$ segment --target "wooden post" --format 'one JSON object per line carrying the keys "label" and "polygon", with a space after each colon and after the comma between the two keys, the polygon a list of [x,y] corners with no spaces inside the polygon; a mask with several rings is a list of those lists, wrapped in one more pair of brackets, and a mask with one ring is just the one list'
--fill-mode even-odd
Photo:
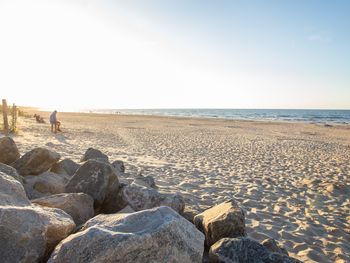
{"label": "wooden post", "polygon": [[17,108],[15,104],[16,103],[13,103],[12,112],[12,126],[11,128],[12,132],[16,132],[17,130]]}
{"label": "wooden post", "polygon": [[4,132],[6,136],[9,134],[9,128],[7,112],[7,104],[6,99],[3,99],[2,102],[3,113],[4,127]]}

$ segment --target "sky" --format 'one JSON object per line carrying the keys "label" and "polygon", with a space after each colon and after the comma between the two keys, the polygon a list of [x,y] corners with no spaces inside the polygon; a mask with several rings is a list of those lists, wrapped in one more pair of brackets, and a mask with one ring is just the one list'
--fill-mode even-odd
{"label": "sky", "polygon": [[0,95],[10,103],[62,110],[94,109],[177,108],[255,108],[350,109],[350,1],[344,0],[331,1],[313,0],[255,0],[214,0],[56,0],[0,0]]}

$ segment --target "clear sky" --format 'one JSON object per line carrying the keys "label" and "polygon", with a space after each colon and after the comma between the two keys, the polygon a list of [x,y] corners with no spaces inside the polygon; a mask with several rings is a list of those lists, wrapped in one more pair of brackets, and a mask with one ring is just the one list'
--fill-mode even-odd
{"label": "clear sky", "polygon": [[350,109],[350,0],[325,1],[319,0],[264,1],[204,0],[134,0],[115,1],[63,0],[52,1],[0,0],[0,96],[13,103],[65,110],[88,108],[343,108]]}

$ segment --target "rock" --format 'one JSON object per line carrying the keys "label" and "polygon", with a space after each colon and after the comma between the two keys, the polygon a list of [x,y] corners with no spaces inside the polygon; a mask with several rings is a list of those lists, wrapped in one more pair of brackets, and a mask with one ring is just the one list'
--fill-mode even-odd
{"label": "rock", "polygon": [[84,155],[83,156],[80,161],[83,162],[90,160],[98,160],[102,162],[109,162],[109,160],[108,156],[104,154],[99,150],[92,148],[88,148]]}
{"label": "rock", "polygon": [[2,172],[12,177],[17,180],[22,184],[23,184],[23,180],[22,176],[21,176],[18,174],[16,169],[8,165],[1,163],[0,164],[0,172]]}
{"label": "rock", "polygon": [[116,202],[116,197],[118,193],[119,189],[119,183],[118,178],[113,168],[108,164],[99,161],[93,160],[89,160],[83,164],[70,179],[67,184],[64,190],[68,193],[75,193],[82,192],[91,196],[94,200],[94,205],[95,209],[99,209],[103,204],[106,208],[112,202]]}
{"label": "rock", "polygon": [[193,221],[195,216],[199,213],[198,210],[194,210],[193,207],[187,206],[186,205],[184,212],[183,211],[182,216],[188,220],[188,221],[192,223],[195,221]]}
{"label": "rock", "polygon": [[168,207],[161,207],[153,209],[147,210],[130,214],[122,214],[100,215],[90,220],[83,226],[82,231],[72,235],[61,242],[56,248],[52,254],[48,262],[53,263],[70,262],[73,258],[75,263],[86,262],[114,262],[127,263],[162,262],[201,263],[202,259],[204,239],[204,235],[199,231],[190,223]]}
{"label": "rock", "polygon": [[209,254],[209,258],[210,262],[215,263],[219,262],[226,263],[279,263],[301,263],[301,261],[295,259],[283,254],[275,253],[271,252],[261,244],[254,240],[245,237],[243,238],[224,238],[215,243],[210,249]]}
{"label": "rock", "polygon": [[69,159],[65,159],[53,165],[50,171],[59,174],[66,174],[72,176],[77,171],[80,166],[80,165]]}
{"label": "rock", "polygon": [[127,185],[123,183],[119,183],[119,188],[115,190],[109,192],[108,196],[107,197],[101,206],[99,212],[107,214],[114,213],[118,212],[127,206],[128,204],[124,199],[122,190]]}
{"label": "rock", "polygon": [[216,242],[222,238],[227,237],[235,237],[246,236],[245,223],[245,217],[244,212],[233,199],[222,203],[211,208],[194,217],[194,223],[198,229],[204,233],[206,237],[206,243],[208,247],[209,247]]}
{"label": "rock", "polygon": [[272,238],[268,238],[262,242],[262,245],[266,248],[271,252],[274,252],[287,255],[287,256],[289,255],[287,250],[282,246],[274,239]]}
{"label": "rock", "polygon": [[124,173],[125,171],[125,167],[123,161],[119,160],[114,161],[112,164],[111,164],[113,168],[117,170],[117,172]]}
{"label": "rock", "polygon": [[50,172],[45,172],[40,175],[34,176],[26,176],[25,179],[24,187],[28,197],[30,199],[40,198],[46,196],[63,193],[65,192],[65,185],[69,180],[70,176],[63,174],[57,174]]}
{"label": "rock", "polygon": [[184,199],[181,195],[177,194],[171,194],[159,193],[156,189],[148,188],[134,184],[126,186],[123,190],[123,195],[124,199],[130,206],[130,207],[136,211],[139,211],[156,207],[161,206],[166,206],[170,207],[180,214],[184,211],[185,205]]}
{"label": "rock", "polygon": [[118,210],[118,214],[125,213],[132,213],[136,212],[136,211],[132,209],[128,204],[126,207],[119,211]]}
{"label": "rock", "polygon": [[72,217],[74,221],[77,226],[82,224],[94,216],[93,199],[89,195],[82,193],[67,193],[63,194],[58,194],[40,198],[32,200],[31,202],[42,206],[54,208],[58,208],[64,211]]}
{"label": "rock", "polygon": [[10,164],[16,161],[20,156],[19,152],[15,143],[11,137],[2,137],[4,138],[0,138],[0,163],[9,164]]}
{"label": "rock", "polygon": [[46,260],[56,244],[69,235],[75,227],[75,225],[71,217],[62,210],[49,208],[44,209],[31,204],[26,195],[22,185],[16,180],[11,177],[0,172],[0,248],[1,262],[5,263],[20,262],[40,262]]}
{"label": "rock", "polygon": [[141,186],[155,188],[153,189],[157,189],[154,178],[151,176],[149,176],[137,175],[134,180],[133,183]]}
{"label": "rock", "polygon": [[[27,197],[22,185],[19,181],[12,177],[2,172],[0,172],[0,206],[9,206],[13,205],[18,206],[27,206],[31,204]],[[1,215],[0,218],[1,220]],[[0,237],[1,239],[1,234]]]}
{"label": "rock", "polygon": [[25,154],[11,165],[12,166],[17,169],[17,170],[22,176],[29,175],[37,175],[49,170],[53,164],[54,164],[60,159],[60,155],[57,153],[44,148],[36,148],[31,151]]}

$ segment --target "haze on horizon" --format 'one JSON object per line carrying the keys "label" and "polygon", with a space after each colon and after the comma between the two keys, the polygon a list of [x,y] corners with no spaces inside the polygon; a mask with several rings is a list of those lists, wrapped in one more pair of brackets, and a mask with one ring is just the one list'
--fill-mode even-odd
{"label": "haze on horizon", "polygon": [[97,0],[51,1],[0,0],[0,95],[11,103],[63,110],[87,108],[286,108],[313,108],[350,109],[350,2],[345,0],[333,1],[221,1],[177,0],[170,1],[154,0],[144,1],[140,0],[128,1]]}

